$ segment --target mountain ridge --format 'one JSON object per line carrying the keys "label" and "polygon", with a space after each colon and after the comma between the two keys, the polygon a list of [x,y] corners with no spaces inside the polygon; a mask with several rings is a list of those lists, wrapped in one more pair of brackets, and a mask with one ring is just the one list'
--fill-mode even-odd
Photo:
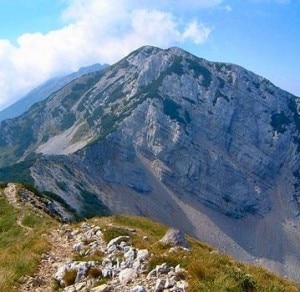
{"label": "mountain ridge", "polygon": [[[299,252],[296,247],[299,242],[299,178],[299,129],[299,98],[276,87],[270,82],[241,67],[230,64],[210,62],[192,55],[178,48],[164,50],[147,46],[133,52],[119,62],[98,73],[91,73],[73,81],[44,101],[36,105],[26,114],[16,119],[2,122],[0,128],[2,135],[0,139],[0,180],[12,173],[16,168],[24,170],[24,177],[41,190],[57,194],[79,213],[88,209],[91,215],[104,212],[132,214],[147,216],[181,229],[187,233],[211,243],[245,261],[258,261],[272,269],[295,279],[300,277],[297,272]],[[278,242],[272,249],[267,249],[267,241],[272,242],[277,236]]]}
{"label": "mountain ridge", "polygon": [[102,65],[98,64],[94,64],[86,67],[82,67],[76,72],[72,73],[65,76],[57,77],[52,78],[39,86],[33,89],[23,97],[16,102],[4,109],[0,111],[0,121],[17,117],[21,115],[28,110],[29,110],[32,105],[45,99],[57,90],[61,89],[65,85],[71,81],[81,76],[92,72],[99,71],[107,67],[107,64]]}

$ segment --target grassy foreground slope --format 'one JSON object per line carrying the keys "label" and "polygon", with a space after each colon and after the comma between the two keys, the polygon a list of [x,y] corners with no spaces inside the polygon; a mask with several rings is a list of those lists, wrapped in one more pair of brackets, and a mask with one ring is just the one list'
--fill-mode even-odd
{"label": "grassy foreground slope", "polygon": [[[114,216],[89,219],[89,223],[100,226],[103,231],[106,242],[119,235],[129,235],[137,248],[147,248],[152,256],[149,262],[149,271],[157,265],[165,262],[173,266],[179,264],[189,272],[183,276],[189,283],[189,291],[289,291],[300,291],[300,286],[277,276],[261,268],[243,264],[226,255],[220,254],[212,248],[192,238],[188,237],[191,248],[189,252],[181,251],[169,253],[169,246],[164,246],[158,242],[166,232],[167,228],[160,224],[145,218],[122,216]],[[0,188],[0,291],[18,291],[18,280],[25,275],[31,275],[37,270],[41,255],[51,248],[43,235],[53,229],[58,228],[58,223],[47,215],[33,209],[29,206],[18,208],[11,205],[3,195],[3,189]],[[78,227],[78,223],[70,224],[70,229]],[[133,233],[128,232],[128,227],[137,230]],[[92,260],[101,260],[101,254],[98,258]],[[143,239],[146,235],[147,240]]]}
{"label": "grassy foreground slope", "polygon": [[34,210],[29,206],[24,206],[21,208],[17,208],[8,203],[7,199],[3,196],[3,188],[0,188],[0,291],[15,291],[18,280],[25,275],[31,274],[36,270],[40,260],[40,256],[49,248],[48,244],[41,235],[46,232],[48,228],[57,225],[57,222],[47,215],[43,213]]}
{"label": "grassy foreground slope", "polygon": [[[121,234],[115,228],[107,227],[110,224],[128,228],[133,228],[137,231],[132,240],[135,247],[148,249],[154,256],[150,259],[149,270],[157,265],[165,262],[172,266],[179,264],[187,270],[188,274],[186,279],[189,283],[189,291],[197,292],[200,291],[263,291],[300,291],[300,286],[269,272],[262,268],[241,263],[235,260],[231,257],[220,253],[208,245],[204,244],[193,238],[187,237],[189,243],[192,249],[188,253],[184,252],[168,253],[170,246],[163,246],[158,242],[163,236],[168,228],[146,218],[122,216],[114,216],[112,217],[91,219],[90,222],[105,229],[104,235],[106,235],[108,240],[112,238],[109,234],[117,235]],[[148,237],[147,241],[143,240],[144,235]]]}

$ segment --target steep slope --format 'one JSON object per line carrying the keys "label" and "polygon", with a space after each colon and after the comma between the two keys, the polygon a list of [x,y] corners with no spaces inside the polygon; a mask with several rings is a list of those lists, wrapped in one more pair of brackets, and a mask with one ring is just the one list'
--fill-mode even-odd
{"label": "steep slope", "polygon": [[34,103],[39,102],[45,99],[54,92],[60,89],[65,85],[71,81],[85,74],[98,71],[105,69],[108,65],[95,64],[90,66],[80,68],[78,71],[68,75],[67,76],[52,78],[36,88],[32,90],[22,98],[15,103],[1,111],[0,112],[0,121],[17,117],[21,115],[28,110]]}
{"label": "steep slope", "polygon": [[176,227],[211,243],[245,261],[257,261],[292,278],[300,280],[299,270],[300,264],[299,168],[300,136],[299,98],[279,89],[265,79],[235,65],[209,62],[198,58],[178,48],[163,50],[151,47],[143,47],[104,71],[88,74],[71,82],[44,101],[35,105],[31,110],[19,118],[2,122],[0,126],[0,166],[0,179],[11,179],[11,174],[16,175],[16,179],[32,182],[42,191],[49,191],[60,196],[82,215],[102,213],[130,213],[147,216]]}

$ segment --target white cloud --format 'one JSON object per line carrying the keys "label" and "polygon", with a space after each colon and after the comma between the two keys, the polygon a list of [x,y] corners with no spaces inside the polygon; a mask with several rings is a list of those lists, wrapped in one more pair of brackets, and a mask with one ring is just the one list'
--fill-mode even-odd
{"label": "white cloud", "polygon": [[183,40],[190,39],[195,43],[197,44],[201,44],[206,41],[212,30],[212,29],[200,23],[199,24],[197,20],[192,20],[187,26],[183,34],[182,33]]}
{"label": "white cloud", "polygon": [[[199,20],[185,21],[174,13],[163,10],[172,2],[177,10],[181,4],[168,0],[152,1],[150,6],[149,1],[125,0],[69,0],[69,6],[62,14],[66,25],[60,29],[45,33],[25,34],[19,37],[15,46],[7,40],[0,40],[0,109],[13,102],[27,91],[53,76],[75,70],[82,66],[98,62],[112,63],[116,61],[138,47],[147,44],[163,47],[180,45],[186,41],[191,41],[198,45],[204,43],[211,33],[211,28],[203,24]],[[205,0],[200,1],[187,0],[183,3],[191,9],[216,6],[222,3],[222,0],[209,1]]]}
{"label": "white cloud", "polygon": [[231,6],[227,4],[227,5],[224,6],[224,10],[228,12],[231,12],[233,10]]}
{"label": "white cloud", "polygon": [[223,3],[225,1],[223,0],[187,0],[183,1],[165,0],[151,0],[153,1],[145,0],[137,0],[136,3],[139,3],[143,5],[148,5],[148,7],[159,6],[159,7],[168,8],[172,7],[176,9],[181,9],[190,10],[194,9],[211,8],[215,7]]}

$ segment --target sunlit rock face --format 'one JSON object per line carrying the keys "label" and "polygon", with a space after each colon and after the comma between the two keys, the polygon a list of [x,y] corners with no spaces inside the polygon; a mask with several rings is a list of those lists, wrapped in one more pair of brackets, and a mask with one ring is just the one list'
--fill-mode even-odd
{"label": "sunlit rock face", "polygon": [[[293,268],[284,268],[291,257],[286,254],[298,255],[296,248],[299,238],[300,175],[299,171],[300,135],[300,99],[278,88],[267,80],[236,65],[210,62],[196,57],[178,48],[162,49],[147,46],[139,49],[117,63],[101,71],[85,75],[71,82],[40,103],[34,105],[27,113],[16,119],[4,121],[0,124],[0,164],[4,167],[0,171],[0,178],[16,167],[30,169],[22,175],[40,189],[53,192],[72,205],[82,216],[105,213],[130,213],[149,216],[204,239],[243,259],[250,260],[261,258],[261,262],[273,269],[297,278],[293,273]],[[269,228],[270,240],[278,233],[286,244],[277,255],[262,246],[258,238],[265,235],[264,228]],[[240,231],[233,226],[244,226]],[[245,225],[249,229],[246,234]]]}

